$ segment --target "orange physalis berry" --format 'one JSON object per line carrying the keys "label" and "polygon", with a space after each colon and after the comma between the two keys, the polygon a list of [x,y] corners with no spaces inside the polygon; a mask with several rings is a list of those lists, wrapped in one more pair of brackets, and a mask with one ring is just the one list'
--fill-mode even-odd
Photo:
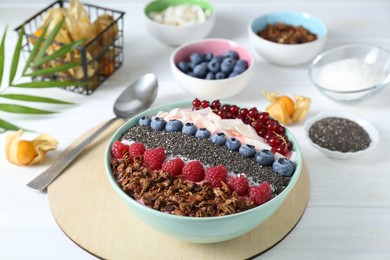
{"label": "orange physalis berry", "polygon": [[293,100],[290,97],[286,96],[280,96],[276,98],[276,101],[282,104],[284,110],[287,114],[289,116],[293,115],[295,111],[295,104]]}
{"label": "orange physalis berry", "polygon": [[23,165],[27,165],[31,163],[35,157],[36,155],[34,147],[32,142],[24,140],[20,140],[18,144],[17,155],[17,160]]}

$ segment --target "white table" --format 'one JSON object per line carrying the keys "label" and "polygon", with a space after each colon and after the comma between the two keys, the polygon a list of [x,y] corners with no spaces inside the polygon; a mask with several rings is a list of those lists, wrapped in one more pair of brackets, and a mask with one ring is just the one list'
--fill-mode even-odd
{"label": "white table", "polygon": [[[374,124],[380,133],[381,141],[372,153],[353,160],[342,161],[326,158],[305,141],[302,123],[288,127],[299,141],[310,175],[311,189],[308,207],[297,227],[280,243],[260,257],[266,259],[390,259],[390,134],[389,113],[390,88],[386,88],[377,96],[363,103],[350,105],[333,102],[320,94],[308,80],[307,66],[289,67],[279,67],[268,63],[256,55],[256,72],[247,89],[239,95],[228,100],[237,103],[243,103],[263,109],[268,105],[262,95],[262,90],[279,90],[286,94],[302,94],[313,98],[308,118],[326,109],[350,111],[358,114]],[[55,158],[76,138],[82,133],[113,116],[112,105],[115,99],[128,83],[145,73],[152,72],[157,74],[160,88],[155,105],[192,98],[178,86],[170,72],[168,60],[173,49],[158,42],[147,33],[142,23],[142,9],[146,1],[110,1],[94,0],[94,4],[125,11],[125,61],[122,67],[92,95],[88,97],[59,89],[41,90],[40,95],[54,96],[77,103],[73,106],[62,106],[59,114],[48,116],[29,116],[0,112],[0,117],[41,133],[49,133],[61,142],[57,151],[49,153],[49,158],[40,166],[20,167],[11,164],[6,160],[4,152],[6,134],[0,134],[0,259],[95,259],[77,246],[60,230],[51,214],[46,195],[27,188],[26,183],[46,169]],[[289,10],[305,11],[322,19],[328,26],[330,37],[324,49],[350,43],[370,43],[390,48],[390,2],[385,0],[338,1],[334,0],[310,1],[254,1],[247,0],[237,1],[220,0],[214,2],[218,11],[217,24],[209,37],[229,38],[251,48],[247,36],[247,22],[263,12]],[[8,23],[7,50],[12,50],[16,40],[16,33],[11,30],[52,1],[0,0],[0,33]],[[24,138],[33,138],[37,134],[27,133]],[[40,108],[58,109],[47,105]]]}

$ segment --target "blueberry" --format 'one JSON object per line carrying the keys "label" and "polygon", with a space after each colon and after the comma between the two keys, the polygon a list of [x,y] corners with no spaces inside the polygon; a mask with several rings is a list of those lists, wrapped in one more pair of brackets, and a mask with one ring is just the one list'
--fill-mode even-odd
{"label": "blueberry", "polygon": [[239,59],[238,61],[237,59],[236,66],[242,67],[247,69],[248,67],[248,62],[245,60]]}
{"label": "blueberry", "polygon": [[152,119],[151,124],[151,128],[155,130],[161,131],[161,130],[165,129],[166,123],[164,119],[160,117],[156,117]]}
{"label": "blueberry", "polygon": [[275,158],[271,151],[266,149],[263,149],[256,153],[255,157],[255,161],[261,165],[267,166],[271,166],[275,160]]}
{"label": "blueberry", "polygon": [[221,63],[223,61],[224,57],[220,55],[217,55],[213,57],[211,61],[218,61],[216,62]]}
{"label": "blueberry", "polygon": [[237,75],[242,73],[246,71],[247,69],[247,68],[240,66],[239,66],[236,64],[233,69],[233,73],[237,73]]}
{"label": "blueberry", "polygon": [[212,60],[213,56],[214,55],[210,52],[208,52],[203,55],[203,60],[208,62]]}
{"label": "blueberry", "polygon": [[214,80],[216,78],[214,73],[212,72],[208,72],[206,76],[206,79],[210,80]]}
{"label": "blueberry", "polygon": [[288,159],[283,157],[284,158],[279,158],[279,159],[273,162],[272,167],[274,171],[283,176],[287,176],[288,177],[292,175],[295,169],[294,164],[291,160]]}
{"label": "blueberry", "polygon": [[228,75],[228,78],[232,78],[237,76],[241,73],[234,72],[234,71]]}
{"label": "blueberry", "polygon": [[197,127],[193,124],[195,123],[186,123],[182,128],[182,132],[183,134],[188,136],[195,135],[196,131],[197,133]]}
{"label": "blueberry", "polygon": [[227,141],[226,141],[225,145],[227,148],[228,149],[232,151],[238,151],[241,145],[241,143],[238,139],[234,138],[232,138]]}
{"label": "blueberry", "polygon": [[196,52],[195,52],[191,54],[190,57],[190,63],[194,65],[200,64],[203,60],[203,58],[201,54]]}
{"label": "blueberry", "polygon": [[140,118],[139,121],[139,125],[144,126],[150,126],[151,120],[151,118],[147,116],[144,116]]}
{"label": "blueberry", "polygon": [[247,144],[243,144],[239,149],[239,153],[245,157],[253,157],[256,153],[255,147],[252,145]]}
{"label": "blueberry", "polygon": [[185,73],[189,72],[191,68],[189,64],[183,61],[180,61],[177,65],[178,69]]}
{"label": "blueberry", "polygon": [[231,58],[226,58],[222,61],[221,66],[221,72],[223,72],[227,74],[231,73],[233,71],[235,64],[236,60],[235,60]]}
{"label": "blueberry", "polygon": [[221,146],[225,145],[226,141],[226,137],[224,133],[216,133],[218,134],[213,134],[211,137],[211,141],[216,144]]}
{"label": "blueberry", "polygon": [[205,78],[207,73],[207,63],[203,63],[203,62],[199,64],[194,67],[193,72],[194,73],[196,77],[201,78]]}
{"label": "blueberry", "polygon": [[220,62],[217,61],[217,60],[213,60],[209,62],[207,66],[208,70],[211,72],[212,72],[216,73],[220,71]]}
{"label": "blueberry", "polygon": [[187,75],[192,77],[196,77],[195,73],[191,71],[190,70],[187,74]]}
{"label": "blueberry", "polygon": [[215,78],[218,79],[225,79],[226,78],[226,74],[223,72],[219,72],[215,74]]}
{"label": "blueberry", "polygon": [[168,132],[180,132],[182,130],[183,124],[182,122],[176,119],[171,119],[173,120],[168,121],[165,127],[165,130]]}
{"label": "blueberry", "polygon": [[236,51],[230,50],[226,53],[226,55],[224,56],[232,58],[237,60],[239,57],[238,53]]}
{"label": "blueberry", "polygon": [[210,137],[211,133],[205,128],[201,128],[197,130],[195,136],[199,139],[206,139]]}

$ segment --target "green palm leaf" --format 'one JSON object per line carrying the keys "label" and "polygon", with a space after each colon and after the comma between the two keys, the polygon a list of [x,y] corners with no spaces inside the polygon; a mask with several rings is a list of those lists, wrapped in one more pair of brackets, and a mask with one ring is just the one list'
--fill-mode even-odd
{"label": "green palm leaf", "polygon": [[28,74],[23,75],[25,76],[33,77],[38,76],[51,75],[59,72],[63,72],[81,65],[81,62],[74,62],[72,63],[65,63],[65,64],[54,67],[51,67],[44,69],[34,71]]}
{"label": "green palm leaf", "polygon": [[84,85],[88,83],[84,82],[80,82],[60,81],[43,81],[37,82],[39,81],[35,82],[29,82],[16,84],[12,85],[12,87],[25,88],[48,88],[61,87],[65,87],[79,85]]}
{"label": "green palm leaf", "polygon": [[15,77],[18,67],[20,55],[22,47],[22,43],[24,32],[24,25],[20,30],[17,43],[15,48],[11,65],[9,81],[9,85],[12,85],[12,83]]}
{"label": "green palm leaf", "polygon": [[50,55],[44,57],[40,59],[40,61],[34,63],[34,67],[37,67],[43,64],[51,61],[59,57],[63,56],[81,45],[85,40],[80,40],[64,45],[59,49]]}
{"label": "green palm leaf", "polygon": [[49,114],[58,113],[56,112],[46,110],[38,109],[30,107],[14,104],[0,104],[0,110],[6,112],[13,113],[32,114]]}
{"label": "green palm leaf", "polygon": [[38,102],[56,104],[73,104],[75,103],[50,98],[32,95],[20,94],[1,94],[0,97],[9,99],[23,101],[34,102]]}
{"label": "green palm leaf", "polygon": [[7,30],[7,26],[4,32],[0,46],[0,86],[1,86],[3,75],[4,68],[5,52],[5,39]]}
{"label": "green palm leaf", "polygon": [[16,131],[20,129],[22,128],[20,127],[15,125],[10,123],[11,122],[8,122],[4,120],[0,119],[0,133],[2,133],[9,130],[12,131]]}
{"label": "green palm leaf", "polygon": [[54,39],[55,37],[62,26],[64,22],[64,17],[54,28],[47,37],[44,42],[44,44],[37,54],[34,60],[34,66],[38,66],[36,65],[39,64],[44,56],[48,48],[52,43],[53,45]]}
{"label": "green palm leaf", "polygon": [[46,25],[42,33],[38,39],[37,39],[35,44],[28,58],[27,59],[26,63],[23,69],[22,74],[25,74],[27,70],[30,66],[33,60],[38,52],[42,42],[45,34],[46,34],[48,25],[47,27]]}

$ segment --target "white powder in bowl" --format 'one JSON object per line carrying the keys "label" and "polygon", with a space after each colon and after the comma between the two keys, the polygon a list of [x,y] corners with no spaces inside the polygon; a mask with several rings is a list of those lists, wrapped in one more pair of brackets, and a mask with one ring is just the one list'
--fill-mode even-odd
{"label": "white powder in bowl", "polygon": [[338,61],[332,62],[323,66],[320,70],[316,79],[317,82],[321,87],[332,90],[345,92],[350,91],[356,91],[365,89],[370,88],[376,85],[382,81],[385,75],[384,71],[380,69],[373,65],[360,61],[355,58],[349,58]]}

